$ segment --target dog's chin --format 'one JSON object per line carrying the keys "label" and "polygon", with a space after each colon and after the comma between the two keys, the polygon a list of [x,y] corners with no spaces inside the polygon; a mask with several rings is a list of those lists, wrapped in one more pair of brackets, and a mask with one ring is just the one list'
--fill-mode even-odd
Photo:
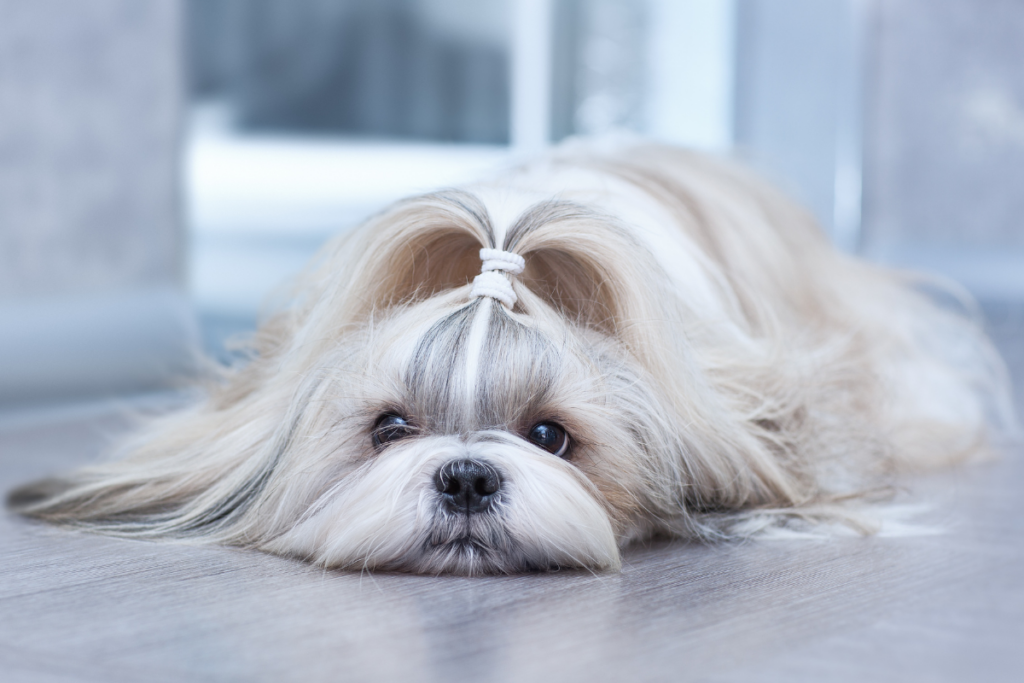
{"label": "dog's chin", "polygon": [[[325,567],[410,572],[429,574],[498,574],[566,568],[611,569],[619,567],[619,553],[610,519],[589,482],[578,470],[558,458],[513,445],[507,435],[487,439],[431,438],[388,450],[328,490],[293,529],[262,547],[272,552],[302,557]],[[453,459],[468,456],[491,465],[501,473],[502,489],[485,511],[453,510],[433,484],[437,467]]]}
{"label": "dog's chin", "polygon": [[469,575],[512,573],[543,569],[521,551],[498,516],[494,514],[453,517],[443,513],[438,515],[431,527],[430,535],[421,547],[419,555],[408,558],[396,558],[394,562],[383,564],[377,568],[428,574],[439,574],[443,573]]}
{"label": "dog's chin", "polygon": [[430,527],[430,531],[419,562],[419,570],[429,572],[451,572],[465,574],[511,572],[526,569],[528,565],[501,518],[499,502],[492,509],[482,513],[452,512],[445,509],[445,505],[439,505]]}

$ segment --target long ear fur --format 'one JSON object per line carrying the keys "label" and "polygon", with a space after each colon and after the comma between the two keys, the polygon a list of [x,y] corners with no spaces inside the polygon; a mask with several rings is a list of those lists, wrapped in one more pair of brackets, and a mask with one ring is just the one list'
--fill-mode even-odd
{"label": "long ear fur", "polygon": [[[990,439],[1017,432],[1006,369],[984,333],[968,296],[954,284],[879,268],[840,254],[827,243],[811,218],[801,209],[740,168],[682,150],[649,145],[597,164],[604,170],[647,192],[672,211],[678,223],[716,257],[708,279],[728,282],[736,308],[723,301],[722,311],[738,311],[737,326],[724,328],[734,336],[723,362],[704,368],[709,375],[730,378],[718,386],[741,389],[733,399],[751,411],[756,427],[767,426],[770,434],[762,434],[782,458],[817,465],[808,472],[822,493],[844,480],[845,493],[852,491],[856,471],[867,475],[942,466],[982,453]],[[959,310],[938,305],[923,292],[929,288],[967,305]],[[716,357],[704,349],[696,354],[700,360]],[[760,349],[760,353],[744,354],[743,349]],[[736,360],[750,357],[753,367]]]}
{"label": "long ear fur", "polygon": [[252,506],[263,506],[264,519],[276,496],[272,479],[278,465],[286,457],[296,434],[318,417],[320,383],[313,376],[300,384],[296,397],[285,384],[268,386],[227,406],[217,407],[213,401],[156,420],[123,444],[112,460],[76,471],[69,476],[29,484],[10,493],[8,505],[23,514],[59,524],[74,525],[118,535],[146,537],[203,537],[221,542],[255,544],[276,532],[271,525],[256,531],[250,527]]}

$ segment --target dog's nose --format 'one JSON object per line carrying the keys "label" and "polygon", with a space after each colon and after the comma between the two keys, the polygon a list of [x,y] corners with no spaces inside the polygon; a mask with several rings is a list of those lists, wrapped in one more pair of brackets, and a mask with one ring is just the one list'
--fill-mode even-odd
{"label": "dog's nose", "polygon": [[454,512],[480,513],[486,511],[490,506],[501,485],[501,479],[496,469],[490,465],[476,460],[465,459],[447,462],[435,474],[435,485],[449,509]]}

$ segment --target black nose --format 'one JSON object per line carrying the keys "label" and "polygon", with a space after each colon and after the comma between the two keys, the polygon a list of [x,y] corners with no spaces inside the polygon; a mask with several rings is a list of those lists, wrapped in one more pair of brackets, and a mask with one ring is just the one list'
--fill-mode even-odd
{"label": "black nose", "polygon": [[501,485],[499,474],[494,467],[479,461],[465,459],[448,462],[440,468],[435,476],[435,485],[449,509],[454,512],[478,513],[486,511],[490,506]]}

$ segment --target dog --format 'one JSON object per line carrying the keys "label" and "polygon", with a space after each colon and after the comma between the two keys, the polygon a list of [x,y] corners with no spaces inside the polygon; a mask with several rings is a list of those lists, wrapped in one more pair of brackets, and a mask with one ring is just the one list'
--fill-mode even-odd
{"label": "dog", "polygon": [[128,442],[113,460],[15,490],[8,505],[28,517],[120,536],[237,545],[304,559],[325,567],[466,575],[572,568],[616,570],[628,545],[654,538],[729,539],[773,528],[842,523],[866,530],[860,508],[898,474],[952,464],[979,455],[1012,412],[1002,363],[976,322],[927,296],[928,281],[863,263],[834,249],[806,212],[736,164],[694,152],[646,143],[605,146],[576,143],[557,148],[546,157],[475,184],[400,201],[351,232],[330,241],[295,284],[289,305],[269,314],[251,341],[251,360],[216,377],[197,403],[154,422]]}

